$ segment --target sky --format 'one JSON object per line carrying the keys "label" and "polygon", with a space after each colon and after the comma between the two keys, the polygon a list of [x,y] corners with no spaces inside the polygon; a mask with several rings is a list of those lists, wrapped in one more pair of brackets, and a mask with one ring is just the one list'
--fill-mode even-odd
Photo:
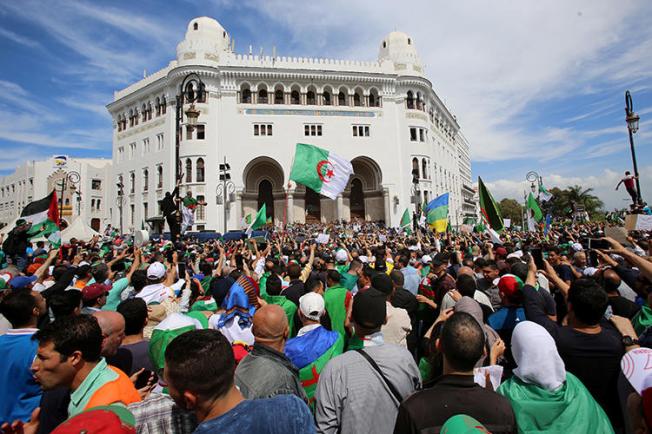
{"label": "sky", "polygon": [[435,91],[455,116],[470,144],[474,178],[481,176],[497,199],[508,197],[521,199],[528,186],[524,176],[532,169],[541,175],[547,188],[577,185],[593,189],[609,209],[627,206],[627,193],[613,189],[624,171],[632,168],[624,110],[624,91],[631,90],[636,111],[641,117],[639,132],[634,136],[643,198],[652,196],[652,44],[652,3],[648,0],[506,1],[466,0],[462,2],[443,0],[390,2],[341,0],[305,2],[287,0],[111,1],[24,0],[0,4],[0,175],[11,173],[21,162],[62,153],[78,157],[111,157],[111,119],[105,108],[114,92],[164,67],[172,60],[190,19],[204,15],[216,18],[235,40],[236,52],[246,53],[249,46],[282,56],[317,57],[376,61],[379,45],[388,32],[399,30],[411,35]]}

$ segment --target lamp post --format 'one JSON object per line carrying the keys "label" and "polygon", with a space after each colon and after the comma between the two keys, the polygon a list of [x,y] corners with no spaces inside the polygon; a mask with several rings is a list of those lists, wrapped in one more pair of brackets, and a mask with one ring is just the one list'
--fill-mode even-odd
{"label": "lamp post", "polygon": [[59,185],[61,189],[59,203],[60,201],[59,212],[59,219],[62,220],[63,216],[64,194],[65,190],[69,188],[74,191],[79,183],[80,181],[80,174],[75,171],[68,171],[65,175],[61,180]]}
{"label": "lamp post", "polygon": [[[200,113],[193,103],[205,101],[206,92],[205,85],[196,73],[190,73],[184,77],[179,87],[178,93],[176,96],[176,130],[175,153],[175,165],[176,163],[175,177],[176,185],[180,185],[182,172],[182,164],[180,158],[180,145],[182,133],[183,113],[184,115],[183,106],[187,101],[191,105],[185,112],[187,120],[187,124],[191,129],[195,126]],[[181,227],[181,210],[182,202],[179,197],[179,192],[177,191],[176,198],[178,202],[176,213],[176,219],[178,227]],[[176,241],[180,240],[181,235],[178,231]]]}
{"label": "lamp post", "polygon": [[119,211],[119,223],[120,235],[124,234],[123,233],[123,214],[124,192],[124,185],[122,182],[118,182],[116,185],[118,189],[118,195],[116,199],[116,203],[118,207]]}
{"label": "lamp post", "polygon": [[235,191],[235,184],[231,181],[230,170],[230,166],[227,162],[226,157],[224,157],[224,163],[219,165],[219,181],[222,182],[218,184],[216,190],[216,204],[223,204],[224,229],[223,233],[227,233],[227,203],[231,201],[231,196]]}
{"label": "lamp post", "polygon": [[633,139],[633,135],[638,131],[640,116],[633,111],[633,104],[631,95],[628,89],[625,94],[626,108],[625,106],[626,120],[629,136],[630,148],[632,159],[637,192],[637,200],[638,204],[642,204],[639,176]]}
{"label": "lamp post", "polygon": [[418,220],[420,217],[420,200],[419,177],[418,168],[414,168],[412,171],[412,182],[411,180],[412,185],[411,192],[412,200],[415,205],[415,209],[413,223],[414,231],[418,230]]}

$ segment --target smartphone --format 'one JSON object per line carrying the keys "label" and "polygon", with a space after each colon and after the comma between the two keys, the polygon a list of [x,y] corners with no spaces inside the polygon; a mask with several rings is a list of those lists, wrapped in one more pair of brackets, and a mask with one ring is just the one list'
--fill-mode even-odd
{"label": "smartphone", "polygon": [[243,270],[243,256],[240,254],[236,254],[235,256],[236,264],[236,268],[239,270]]}
{"label": "smartphone", "polygon": [[158,380],[156,373],[150,370],[143,370],[138,376],[135,383],[135,387],[136,389],[140,389],[148,385],[149,380],[151,376],[153,376],[153,380],[152,380],[151,384],[155,384]]}
{"label": "smartphone", "polygon": [[530,252],[536,265],[537,269],[543,269],[545,268],[544,261],[543,252],[541,248],[539,247],[535,247],[537,248],[532,248]]}
{"label": "smartphone", "polygon": [[591,249],[609,249],[610,245],[608,241],[603,239],[591,238],[588,241],[588,248]]}
{"label": "smartphone", "polygon": [[186,268],[186,263],[182,262],[181,262],[177,264],[178,275],[179,279],[183,279],[185,278]]}

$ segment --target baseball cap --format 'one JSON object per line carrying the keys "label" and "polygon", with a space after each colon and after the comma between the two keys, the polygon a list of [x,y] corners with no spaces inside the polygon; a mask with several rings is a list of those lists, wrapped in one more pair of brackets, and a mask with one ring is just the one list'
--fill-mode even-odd
{"label": "baseball cap", "polygon": [[109,292],[111,287],[107,285],[99,283],[95,283],[90,285],[85,286],[82,290],[82,299],[86,301],[95,299]]}
{"label": "baseball cap", "polygon": [[496,248],[495,252],[496,254],[496,255],[504,257],[507,256],[508,253],[506,248],[501,246],[501,247]]}
{"label": "baseball cap", "polygon": [[584,250],[582,244],[577,242],[571,245],[572,250],[576,251],[577,252],[582,251]]}
{"label": "baseball cap", "polygon": [[421,261],[423,264],[427,264],[431,262],[432,261],[432,257],[429,255],[426,254],[421,257]]}
{"label": "baseball cap", "polygon": [[342,263],[347,261],[348,259],[348,255],[346,251],[342,249],[341,249],[337,251],[335,255],[335,258],[338,263]]}
{"label": "baseball cap", "polygon": [[352,314],[352,318],[355,324],[370,329],[375,329],[381,326],[385,323],[387,314],[386,309],[386,295],[372,287],[363,292],[358,292],[353,299]]}
{"label": "baseball cap", "polygon": [[69,419],[57,427],[51,434],[78,434],[82,432],[89,434],[127,434],[136,433],[135,424],[135,418],[128,409],[115,405],[96,407],[81,413]]}
{"label": "baseball cap", "polygon": [[19,226],[27,224],[27,221],[26,220],[21,218],[22,219],[18,219],[15,224],[17,226]]}
{"label": "baseball cap", "polygon": [[16,276],[9,280],[9,286],[14,289],[21,289],[30,287],[34,282],[38,279],[37,276]]}
{"label": "baseball cap", "polygon": [[387,296],[392,293],[393,287],[391,278],[385,273],[376,273],[371,280],[371,287],[381,292]]}
{"label": "baseball cap", "polygon": [[500,292],[504,294],[504,296],[511,299],[512,298],[520,293],[523,286],[523,282],[518,276],[511,274],[504,274],[499,280],[497,285]]}
{"label": "baseball cap", "polygon": [[324,314],[325,306],[325,302],[323,298],[320,294],[314,292],[310,292],[300,297],[299,302],[299,308],[304,317],[314,321],[319,321],[321,316]]}
{"label": "baseball cap", "polygon": [[152,279],[159,279],[165,276],[165,271],[166,273],[165,267],[162,263],[158,262],[153,262],[147,269],[147,278]]}

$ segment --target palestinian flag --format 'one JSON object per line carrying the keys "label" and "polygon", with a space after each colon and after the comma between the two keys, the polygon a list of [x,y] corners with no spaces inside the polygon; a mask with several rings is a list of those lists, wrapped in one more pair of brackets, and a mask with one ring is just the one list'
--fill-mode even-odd
{"label": "palestinian flag", "polygon": [[503,219],[499,207],[488,190],[480,177],[478,179],[478,185],[480,208],[481,214],[484,216],[490,227],[496,231],[501,231],[504,227]]}
{"label": "palestinian flag", "polygon": [[404,231],[409,235],[410,235],[412,231],[411,225],[411,218],[409,210],[406,208],[404,212],[400,221],[400,229]]}
{"label": "palestinian flag", "polygon": [[319,357],[311,363],[299,370],[299,375],[301,383],[308,398],[310,407],[314,412],[315,400],[314,396],[319,378],[320,375],[326,364],[333,358],[341,354],[344,348],[344,340],[341,334],[332,346],[331,346]]}
{"label": "palestinian flag", "polygon": [[48,237],[51,243],[56,246],[60,244],[59,212],[56,192],[53,190],[49,195],[42,199],[30,203],[22,210],[20,218],[32,224],[32,227],[27,231],[29,238]]}
{"label": "palestinian flag", "polygon": [[332,199],[336,199],[339,194],[343,192],[353,172],[353,168],[351,162],[327,150],[312,145],[297,143],[294,160],[289,179],[310,188],[314,191]]}
{"label": "palestinian flag", "polygon": [[246,233],[249,237],[253,231],[258,229],[262,227],[266,224],[267,220],[266,215],[266,204],[264,202],[262,206],[251,223],[248,225]]}

